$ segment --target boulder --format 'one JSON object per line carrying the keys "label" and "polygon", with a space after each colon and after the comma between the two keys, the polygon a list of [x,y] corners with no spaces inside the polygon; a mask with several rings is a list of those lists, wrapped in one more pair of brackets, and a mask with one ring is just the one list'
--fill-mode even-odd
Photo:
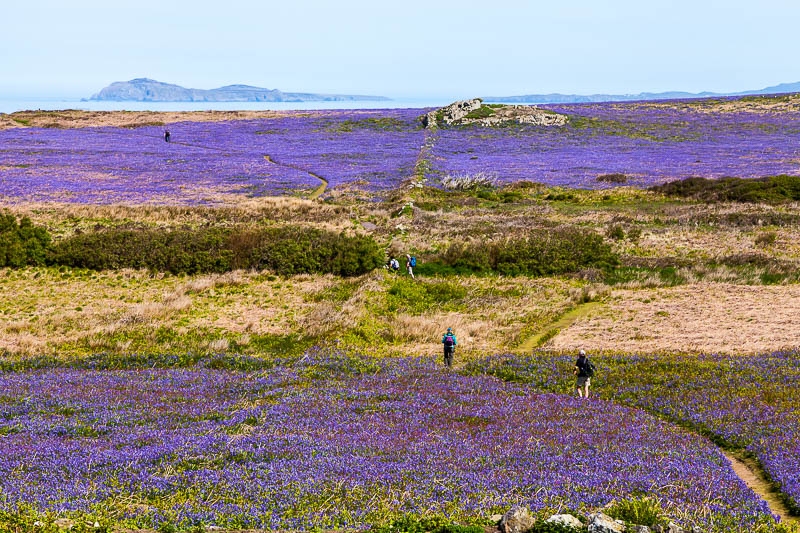
{"label": "boulder", "polygon": [[583,523],[578,519],[572,515],[568,514],[558,514],[552,516],[545,521],[548,523],[555,523],[560,524],[577,529],[584,527]]}
{"label": "boulder", "polygon": [[667,533],[684,533],[684,532],[683,528],[682,528],[676,524],[670,522],[667,527]]}
{"label": "boulder", "polygon": [[627,533],[651,533],[651,529],[647,526],[643,525],[632,525],[627,531]]}
{"label": "boulder", "polygon": [[622,521],[616,520],[608,516],[601,512],[589,516],[589,522],[588,529],[589,533],[622,533],[626,531],[626,527]]}
{"label": "boulder", "polygon": [[531,515],[529,511],[526,507],[514,505],[508,512],[504,514],[500,522],[500,530],[504,533],[523,533],[533,527],[535,520]]}

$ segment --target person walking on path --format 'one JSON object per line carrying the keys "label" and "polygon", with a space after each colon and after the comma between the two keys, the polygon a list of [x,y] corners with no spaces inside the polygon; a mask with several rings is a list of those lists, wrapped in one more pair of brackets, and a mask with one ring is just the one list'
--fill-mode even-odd
{"label": "person walking on path", "polygon": [[412,278],[413,279],[415,279],[414,272],[413,274],[413,269],[416,265],[416,258],[411,256],[410,254],[406,254],[407,261],[406,264],[407,271]]}
{"label": "person walking on path", "polygon": [[452,328],[448,327],[446,333],[443,335],[442,342],[444,349],[444,363],[448,368],[452,367],[453,359],[455,348],[457,344],[457,340],[455,335],[452,331]]}
{"label": "person walking on path", "polygon": [[390,260],[389,265],[391,272],[396,273],[399,269],[400,268],[398,260],[394,257],[393,256]]}
{"label": "person walking on path", "polygon": [[594,373],[594,367],[586,355],[585,351],[581,349],[572,374],[576,375],[576,390],[579,397],[588,398],[591,378]]}
{"label": "person walking on path", "polygon": [[168,129],[164,131],[164,138],[165,142],[169,143],[171,135]]}

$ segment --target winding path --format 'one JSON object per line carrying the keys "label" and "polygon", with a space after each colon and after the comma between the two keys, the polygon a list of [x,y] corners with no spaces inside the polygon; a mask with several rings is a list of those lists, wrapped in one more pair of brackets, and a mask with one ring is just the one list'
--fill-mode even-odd
{"label": "winding path", "polygon": [[317,199],[323,194],[330,183],[325,178],[303,168],[293,165],[278,162],[272,159],[270,155],[265,155],[263,159],[272,164],[300,171],[305,173],[320,181],[320,185],[313,190],[309,195],[309,199]]}
{"label": "winding path", "polygon": [[[772,514],[778,516],[783,524],[800,525],[800,519],[791,512],[784,502],[780,494],[769,482],[761,465],[754,459],[746,457],[740,452],[719,447],[720,451],[729,461],[734,472],[747,486],[767,503]],[[597,301],[584,304],[580,304],[552,322],[543,327],[522,342],[518,348],[519,352],[526,353],[538,347],[559,331],[568,327],[580,318],[585,316],[602,304]]]}

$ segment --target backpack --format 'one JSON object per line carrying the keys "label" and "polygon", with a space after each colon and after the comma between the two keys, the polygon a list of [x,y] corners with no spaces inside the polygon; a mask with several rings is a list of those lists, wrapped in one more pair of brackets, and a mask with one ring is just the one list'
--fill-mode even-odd
{"label": "backpack", "polygon": [[417,265],[417,261],[415,256],[412,256],[410,259],[410,266],[412,267],[416,267]]}
{"label": "backpack", "polygon": [[587,377],[592,377],[595,375],[596,369],[595,365],[590,361],[589,361],[587,357],[587,361],[584,367],[584,372]]}
{"label": "backpack", "polygon": [[445,347],[447,348],[451,348],[456,344],[452,335],[445,335],[443,342]]}

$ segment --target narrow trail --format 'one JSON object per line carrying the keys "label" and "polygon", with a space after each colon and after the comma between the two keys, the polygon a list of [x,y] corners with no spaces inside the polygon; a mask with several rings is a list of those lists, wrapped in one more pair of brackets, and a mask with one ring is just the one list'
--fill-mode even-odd
{"label": "narrow trail", "polygon": [[561,330],[567,328],[577,320],[587,315],[602,304],[598,302],[592,302],[584,304],[580,304],[527,338],[522,342],[518,348],[519,351],[524,353],[529,352],[538,347],[548,338],[550,338],[556,334]]}
{"label": "narrow trail", "polygon": [[764,472],[758,463],[751,459],[740,457],[733,453],[725,450],[721,450],[729,461],[736,475],[745,482],[745,484],[767,503],[772,513],[780,517],[781,523],[795,525],[800,525],[800,519],[792,514],[786,506],[780,496],[766,480]]}
{"label": "narrow trail", "polygon": [[297,166],[278,162],[272,159],[270,155],[265,155],[263,159],[272,164],[300,171],[305,173],[320,181],[320,185],[317,187],[308,195],[309,199],[317,199],[324,193],[330,183],[324,178],[312,172]]}

